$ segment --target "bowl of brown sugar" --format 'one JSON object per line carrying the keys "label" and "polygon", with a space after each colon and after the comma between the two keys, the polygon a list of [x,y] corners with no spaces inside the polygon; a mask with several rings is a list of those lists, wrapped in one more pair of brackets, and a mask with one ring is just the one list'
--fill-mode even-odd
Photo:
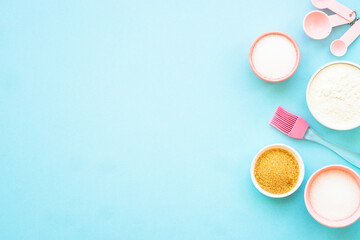
{"label": "bowl of brown sugar", "polygon": [[267,196],[275,198],[281,198],[289,196],[299,188],[304,178],[304,165],[301,157],[294,149],[289,146],[282,144],[271,144],[260,150],[253,159],[251,167],[251,175],[252,181],[256,188],[262,193]]}

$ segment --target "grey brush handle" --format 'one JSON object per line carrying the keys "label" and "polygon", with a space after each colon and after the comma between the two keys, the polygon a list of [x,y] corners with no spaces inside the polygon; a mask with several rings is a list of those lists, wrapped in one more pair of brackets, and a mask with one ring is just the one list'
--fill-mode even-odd
{"label": "grey brush handle", "polygon": [[351,163],[357,167],[360,168],[360,153],[352,150],[333,143],[332,143],[318,135],[314,130],[309,127],[306,132],[303,138],[311,141],[316,142],[328,148],[336,153],[344,159]]}

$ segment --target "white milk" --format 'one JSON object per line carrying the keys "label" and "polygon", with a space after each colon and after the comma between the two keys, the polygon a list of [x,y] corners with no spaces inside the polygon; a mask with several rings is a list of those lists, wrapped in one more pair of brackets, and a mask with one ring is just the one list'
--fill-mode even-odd
{"label": "white milk", "polygon": [[360,203],[360,192],[358,184],[352,176],[345,172],[340,170],[329,170],[319,175],[314,181],[311,188],[310,193],[310,200],[314,210],[321,216],[327,219],[332,220],[339,220],[344,219],[352,215],[357,209]]}
{"label": "white milk", "polygon": [[328,127],[335,129],[350,129],[360,125],[360,69],[352,65],[343,63],[336,63],[328,66],[321,70],[313,79],[309,86],[307,99],[309,108],[316,119]]}
{"label": "white milk", "polygon": [[252,60],[255,68],[260,74],[264,76],[272,79],[281,78],[287,76],[293,70],[296,65],[297,59],[297,55],[296,50],[294,46],[290,40],[283,36],[273,34],[275,35],[269,35],[259,40],[256,44],[253,50],[252,56]]}

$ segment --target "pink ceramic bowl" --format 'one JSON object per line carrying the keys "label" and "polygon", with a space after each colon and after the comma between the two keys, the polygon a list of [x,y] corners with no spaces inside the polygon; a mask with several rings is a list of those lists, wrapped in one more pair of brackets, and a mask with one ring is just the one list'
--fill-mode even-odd
{"label": "pink ceramic bowl", "polygon": [[313,208],[311,202],[310,193],[312,185],[312,184],[317,177],[321,174],[329,170],[340,170],[345,172],[352,176],[356,181],[360,189],[360,178],[358,174],[356,172],[349,168],[345,166],[341,165],[329,165],[316,171],[309,179],[306,185],[305,190],[304,197],[306,206],[308,211],[313,218],[320,223],[326,226],[334,228],[338,228],[345,227],[357,221],[360,217],[360,206],[359,204],[358,209],[354,212],[354,214],[349,217],[348,218],[336,221],[327,219],[318,214]]}
{"label": "pink ceramic bowl", "polygon": [[[250,48],[249,57],[249,63],[252,70],[256,75],[257,76],[261,79],[268,82],[280,82],[285,80],[291,77],[296,71],[299,65],[301,56],[299,47],[296,41],[289,35],[285,33],[276,31],[271,31],[273,32],[268,32],[261,35],[254,41]],[[279,78],[270,78],[262,75],[255,67],[252,59],[253,51],[255,46],[259,41],[260,40],[269,35],[280,35],[288,39],[293,45],[296,51],[297,59],[296,58],[296,63],[294,67],[290,73],[283,77]]]}

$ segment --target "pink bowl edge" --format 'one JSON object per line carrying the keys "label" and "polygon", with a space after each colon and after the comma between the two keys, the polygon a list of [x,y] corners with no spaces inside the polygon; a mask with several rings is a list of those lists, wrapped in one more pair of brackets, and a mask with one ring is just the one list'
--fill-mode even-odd
{"label": "pink bowl edge", "polygon": [[[297,70],[300,63],[301,55],[300,49],[298,44],[297,43],[294,38],[293,38],[289,35],[283,32],[277,31],[272,31],[261,34],[259,37],[255,39],[250,48],[249,55],[249,63],[252,70],[256,76],[265,81],[274,83],[279,82],[286,80],[292,76]],[[292,42],[292,43],[295,48],[297,55],[296,63],[295,66],[291,72],[287,75],[281,78],[278,78],[274,79],[263,76],[258,72],[257,71],[252,61],[252,56],[253,50],[257,42],[264,37],[269,35],[280,35],[285,37]]]}
{"label": "pink bowl edge", "polygon": [[348,167],[343,165],[339,165],[335,164],[336,165],[329,165],[322,168],[313,173],[310,178],[309,178],[305,187],[304,196],[305,204],[307,209],[309,213],[317,222],[328,227],[335,228],[340,228],[348,226],[352,224],[357,221],[360,217],[360,205],[359,205],[357,210],[348,218],[343,220],[338,221],[334,221],[326,219],[321,216],[315,212],[315,211],[312,207],[310,201],[310,195],[311,185],[315,178],[322,173],[329,170],[340,170],[344,171],[348,173],[355,179],[358,184],[358,185],[360,189],[360,176],[352,169]]}

